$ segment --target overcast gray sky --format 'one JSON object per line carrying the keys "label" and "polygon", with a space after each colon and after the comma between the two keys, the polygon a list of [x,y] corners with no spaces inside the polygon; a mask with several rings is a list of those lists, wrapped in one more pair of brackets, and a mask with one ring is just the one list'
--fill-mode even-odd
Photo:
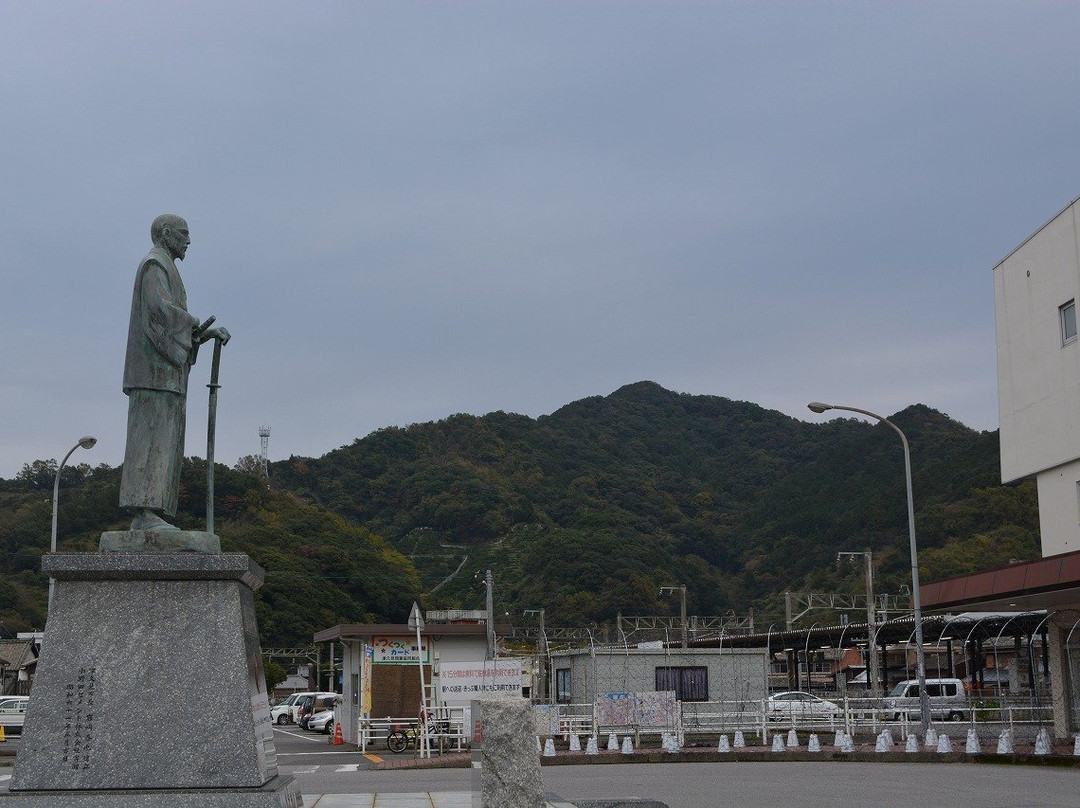
{"label": "overcast gray sky", "polygon": [[[127,408],[120,386],[132,282],[154,215],[172,211],[188,218],[193,242],[181,267],[193,314],[217,317],[234,335],[222,359],[217,457],[225,463],[259,451],[258,426],[271,425],[270,458],[322,454],[381,427],[498,410],[538,415],[645,378],[679,391],[747,400],[812,421],[804,403],[818,398],[889,413],[920,401],[980,430],[998,428],[991,266],[1080,193],[1079,4],[1054,2],[552,2],[15,2],[0,0],[0,258],[5,348],[0,366],[0,476],[11,477],[29,460],[62,456],[81,434],[94,433],[101,442],[73,461],[121,463]],[[187,454],[205,455],[207,352],[192,373]]]}

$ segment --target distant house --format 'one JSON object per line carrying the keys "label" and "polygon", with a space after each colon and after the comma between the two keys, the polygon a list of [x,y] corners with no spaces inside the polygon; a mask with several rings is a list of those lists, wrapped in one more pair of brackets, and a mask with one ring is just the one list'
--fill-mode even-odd
{"label": "distant house", "polygon": [[308,669],[305,665],[301,670],[289,674],[286,680],[275,686],[273,690],[275,697],[282,698],[293,693],[311,691],[312,687],[307,673]]}
{"label": "distant house", "polygon": [[0,640],[0,695],[29,695],[36,668],[41,635],[27,634],[11,640]]}

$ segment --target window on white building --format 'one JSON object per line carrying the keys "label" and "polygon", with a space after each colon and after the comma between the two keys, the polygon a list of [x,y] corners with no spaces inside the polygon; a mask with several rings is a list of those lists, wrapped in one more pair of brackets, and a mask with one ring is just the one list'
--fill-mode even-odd
{"label": "window on white building", "polygon": [[560,668],[556,670],[556,700],[561,703],[569,703],[572,697],[571,684],[571,668]]}
{"label": "window on white building", "polygon": [[1077,322],[1076,315],[1075,300],[1071,300],[1059,307],[1059,314],[1061,326],[1062,342],[1063,346],[1076,341],[1077,337]]}
{"label": "window on white building", "polygon": [[655,688],[656,692],[669,691],[675,691],[677,701],[709,701],[707,667],[699,666],[680,667],[676,666],[663,666],[655,668]]}

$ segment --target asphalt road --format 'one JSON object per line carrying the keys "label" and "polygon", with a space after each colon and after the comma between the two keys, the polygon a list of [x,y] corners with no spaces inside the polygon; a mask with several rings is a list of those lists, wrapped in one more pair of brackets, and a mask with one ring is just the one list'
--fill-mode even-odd
{"label": "asphalt road", "polygon": [[[883,808],[939,806],[954,808],[1076,808],[1080,803],[1080,769],[1035,765],[948,763],[796,762],[651,763],[542,767],[544,789],[569,801],[621,797],[648,798],[664,802],[671,808],[711,808],[715,806],[738,806],[742,808],[774,808],[781,805],[796,805],[802,808]],[[361,754],[328,745],[326,736],[287,728],[274,730],[281,772],[294,775],[302,793],[399,793],[423,791],[471,791],[473,773],[470,769],[378,770]],[[389,759],[387,750],[374,750]]]}
{"label": "asphalt road", "polygon": [[[907,806],[948,806],[952,808],[1075,808],[1080,802],[1080,770],[1035,766],[960,764],[746,762],[738,763],[630,764],[543,767],[544,789],[568,801],[634,797],[660,800],[672,808],[712,808],[717,805],[762,808],[791,805],[801,808],[900,808]],[[344,766],[308,764],[302,767],[284,766],[284,772],[294,774],[301,793],[399,793],[425,791],[467,791],[473,788],[470,769],[369,771]]]}

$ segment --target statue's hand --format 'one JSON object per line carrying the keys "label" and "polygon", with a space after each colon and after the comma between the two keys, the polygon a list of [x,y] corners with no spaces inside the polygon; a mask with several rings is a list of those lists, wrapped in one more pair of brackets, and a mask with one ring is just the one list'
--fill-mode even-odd
{"label": "statue's hand", "polygon": [[230,333],[226,328],[219,326],[218,326],[205,330],[203,338],[204,340],[215,339],[219,339],[222,345],[227,344],[231,337]]}

